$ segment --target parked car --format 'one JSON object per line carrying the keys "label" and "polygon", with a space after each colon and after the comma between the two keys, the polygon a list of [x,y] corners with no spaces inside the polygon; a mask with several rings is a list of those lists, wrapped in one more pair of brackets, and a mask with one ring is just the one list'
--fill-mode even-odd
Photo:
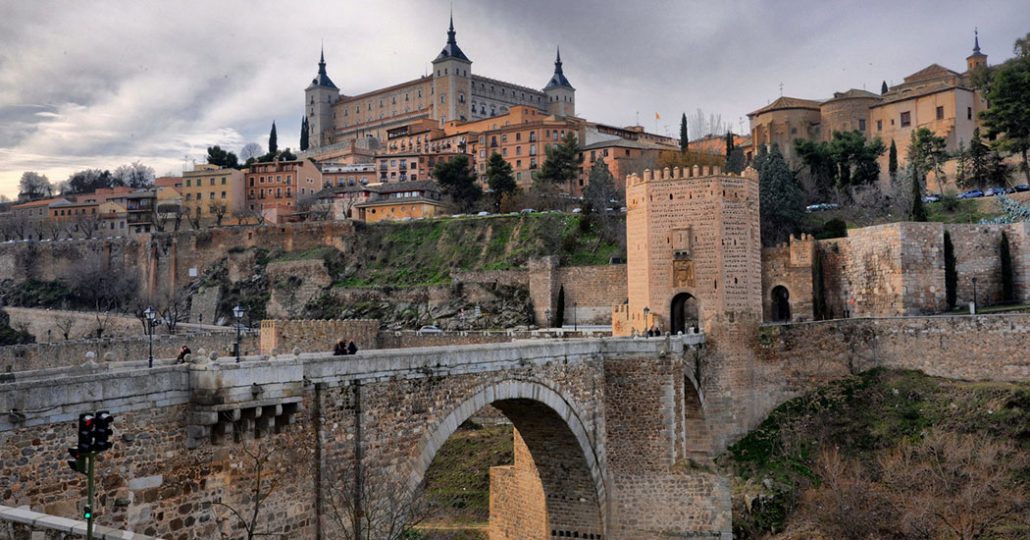
{"label": "parked car", "polygon": [[442,334],[444,331],[435,325],[425,325],[420,327],[417,333],[420,334]]}
{"label": "parked car", "polygon": [[818,204],[813,204],[806,207],[806,212],[813,212],[833,210],[839,209],[841,205],[834,203],[816,203]]}
{"label": "parked car", "polygon": [[923,202],[926,203],[932,203],[939,202],[942,198],[938,195],[931,194],[923,197]]}
{"label": "parked car", "polygon": [[571,209],[571,213],[578,214],[582,212],[582,209],[578,207]]}
{"label": "parked car", "polygon": [[1030,184],[1024,183],[1016,185],[1012,188],[1014,192],[1025,192],[1030,191]]}
{"label": "parked car", "polygon": [[1000,195],[1005,193],[1005,189],[1000,187],[991,187],[983,194],[988,197],[993,196]]}
{"label": "parked car", "polygon": [[984,192],[978,189],[967,191],[958,196],[959,199],[964,199],[979,198],[984,196]]}
{"label": "parked car", "polygon": [[476,214],[476,215],[482,217],[491,215],[490,212],[486,211],[481,211]]}
{"label": "parked car", "polygon": [[526,209],[522,209],[521,212],[523,214],[529,214],[537,212],[534,209],[530,208],[524,208]]}

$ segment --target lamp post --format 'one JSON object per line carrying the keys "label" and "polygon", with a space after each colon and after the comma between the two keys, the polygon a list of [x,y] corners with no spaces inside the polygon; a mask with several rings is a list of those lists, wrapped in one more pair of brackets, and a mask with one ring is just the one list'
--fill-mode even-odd
{"label": "lamp post", "polygon": [[241,340],[240,325],[246,311],[239,304],[232,309],[236,322],[236,345],[235,343],[236,363],[240,363],[240,338]]}
{"label": "lamp post", "polygon": [[977,288],[977,277],[972,277],[971,279],[973,287],[973,314],[975,315],[977,311],[978,307]]}
{"label": "lamp post", "polygon": [[148,367],[152,368],[154,359],[153,356],[153,330],[156,317],[156,313],[152,307],[148,307],[143,313],[147,324],[147,330],[149,341],[149,346]]}
{"label": "lamp post", "polygon": [[646,335],[648,328],[648,316],[650,312],[649,307],[645,306],[643,309],[642,333],[642,335]]}
{"label": "lamp post", "polygon": [[578,332],[577,313],[577,302],[573,301],[573,310],[572,312],[574,325],[574,332]]}

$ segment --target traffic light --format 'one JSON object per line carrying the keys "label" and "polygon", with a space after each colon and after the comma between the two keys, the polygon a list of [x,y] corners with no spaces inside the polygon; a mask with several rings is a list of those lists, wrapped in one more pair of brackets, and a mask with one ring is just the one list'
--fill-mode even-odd
{"label": "traffic light", "polygon": [[113,421],[113,416],[107,411],[98,411],[93,422],[93,451],[100,452],[110,449],[112,445],[109,439],[113,431],[111,424]]}
{"label": "traffic light", "polygon": [[81,453],[77,447],[73,448],[69,448],[68,451],[72,458],[67,462],[71,469],[77,473],[86,474],[86,459],[85,455]]}
{"label": "traffic light", "polygon": [[95,419],[92,414],[84,413],[79,415],[78,436],[78,452],[84,456],[93,450],[94,423]]}
{"label": "traffic light", "polygon": [[87,505],[84,507],[83,514],[83,519],[89,520],[92,519],[93,515],[91,506]]}

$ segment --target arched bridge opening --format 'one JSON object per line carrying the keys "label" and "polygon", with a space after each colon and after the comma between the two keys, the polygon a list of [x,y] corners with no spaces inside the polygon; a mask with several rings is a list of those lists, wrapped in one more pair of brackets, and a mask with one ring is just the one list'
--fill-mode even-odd
{"label": "arched bridge opening", "polygon": [[512,381],[484,389],[458,406],[429,432],[412,478],[413,485],[421,485],[426,472],[440,449],[463,423],[478,411],[491,404],[512,423],[514,464],[490,468],[489,535],[491,539],[546,540],[558,538],[603,539],[605,534],[604,505],[604,487],[598,456],[575,407],[556,391],[540,384]]}

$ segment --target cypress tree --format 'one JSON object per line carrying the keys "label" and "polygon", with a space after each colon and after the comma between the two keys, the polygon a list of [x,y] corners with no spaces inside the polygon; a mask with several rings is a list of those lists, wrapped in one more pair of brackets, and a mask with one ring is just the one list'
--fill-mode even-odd
{"label": "cypress tree", "polygon": [[309,127],[307,119],[305,115],[302,119],[300,139],[300,150],[303,151],[307,150],[309,146]]}
{"label": "cypress tree", "polygon": [[956,262],[954,253],[954,249],[949,232],[944,231],[944,251],[945,273],[945,282],[946,302],[949,310],[954,310],[957,302],[957,279]]}
{"label": "cypress tree", "polygon": [[565,297],[564,286],[562,285],[559,290],[556,306],[556,311],[553,317],[554,321],[553,326],[557,328],[562,328],[564,321]]}
{"label": "cypress tree", "polygon": [[886,94],[888,91],[888,86],[885,80],[882,82],[881,91],[881,95]]}
{"label": "cypress tree", "polygon": [[1011,302],[1014,298],[1014,281],[1012,259],[1010,249],[1009,240],[1006,233],[1002,232],[1000,243],[1000,264],[1002,287],[1002,302]]}
{"label": "cypress tree", "polygon": [[898,160],[896,142],[892,139],[891,144],[889,150],[889,159],[888,168],[890,176],[892,182],[896,179],[898,167]]}
{"label": "cypress tree", "polygon": [[734,145],[733,136],[732,132],[727,131],[725,138],[725,142],[726,150],[725,154],[727,161],[730,157],[730,156],[734,149]]}
{"label": "cypress tree", "polygon": [[276,154],[278,150],[277,141],[277,135],[275,122],[273,121],[269,137],[268,148],[269,154]]}
{"label": "cypress tree", "polygon": [[911,177],[912,179],[912,204],[910,216],[910,220],[917,222],[924,222],[928,221],[928,217],[926,211],[922,198],[922,190],[920,184],[919,176],[916,171],[912,171]]}
{"label": "cypress tree", "polygon": [[684,112],[681,117],[680,134],[680,139],[679,144],[681,152],[687,152],[689,145],[689,138],[688,133],[687,118]]}

